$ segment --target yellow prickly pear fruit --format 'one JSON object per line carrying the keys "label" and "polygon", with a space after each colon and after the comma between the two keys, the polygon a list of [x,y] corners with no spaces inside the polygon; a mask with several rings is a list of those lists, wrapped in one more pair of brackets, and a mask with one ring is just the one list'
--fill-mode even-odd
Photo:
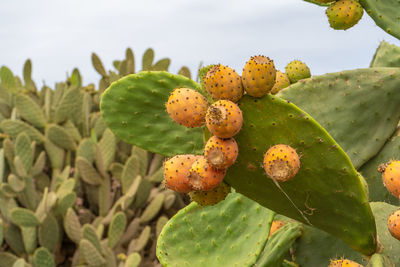
{"label": "yellow prickly pear fruit", "polygon": [[396,160],[394,160],[385,165],[381,165],[378,171],[383,172],[382,176],[383,182],[388,191],[395,197],[400,199],[400,161]]}
{"label": "yellow prickly pear fruit", "polygon": [[293,178],[298,172],[300,168],[300,160],[298,155],[296,151],[291,147],[287,145],[282,144],[278,144],[268,149],[264,156],[263,166],[268,176],[272,179],[280,182],[287,181]]}
{"label": "yellow prickly pear fruit", "polygon": [[289,78],[291,83],[295,83],[300,80],[302,79],[309,78],[311,77],[311,73],[310,70],[306,64],[298,60],[295,60],[291,62],[285,67],[285,70],[286,74]]}
{"label": "yellow prickly pear fruit", "polygon": [[170,95],[168,100],[166,104],[166,108],[168,113],[173,120],[179,124],[191,128],[198,127],[204,124],[205,120],[205,115],[208,107],[208,103],[206,98],[201,94],[193,89],[185,88],[176,88]]}
{"label": "yellow prickly pear fruit", "polygon": [[219,64],[211,67],[204,77],[204,84],[207,91],[213,99],[218,100],[228,100],[236,102],[242,97],[244,92],[243,89],[241,78],[237,72],[230,67]]}
{"label": "yellow prickly pear fruit", "polygon": [[214,205],[224,200],[226,197],[231,191],[231,187],[223,182],[213,189],[209,191],[195,191],[189,192],[189,197],[190,195],[191,200],[197,202],[199,205],[204,206]]}
{"label": "yellow prickly pear fruit", "polygon": [[270,230],[269,237],[285,225],[285,222],[278,220],[274,220],[271,225]]}
{"label": "yellow prickly pear fruit", "polygon": [[204,154],[208,162],[212,166],[217,169],[225,169],[231,166],[235,162],[238,155],[238,146],[236,142],[233,138],[226,139],[222,139],[215,136],[212,136],[207,142],[204,149]]}
{"label": "yellow prickly pear fruit", "polygon": [[240,109],[236,104],[231,101],[227,100],[219,100],[212,104],[208,109],[206,115],[206,125],[210,132],[214,135],[220,138],[230,138],[237,134],[240,130],[242,126],[243,121],[243,117],[242,113]]}
{"label": "yellow prickly pear fruit", "polygon": [[341,260],[335,260],[331,261],[329,267],[363,267],[363,266],[353,261],[344,259],[339,259]]}
{"label": "yellow prickly pear fruit", "polygon": [[209,165],[205,157],[201,156],[200,158],[193,163],[189,171],[189,183],[194,190],[201,191],[208,191],[213,189],[217,187],[223,180],[226,174],[226,170],[218,170]]}
{"label": "yellow prickly pear fruit", "polygon": [[392,236],[397,239],[400,240],[400,209],[391,214],[388,219],[388,229]]}
{"label": "yellow prickly pear fruit", "polygon": [[341,0],[332,4],[327,8],[326,12],[331,28],[338,30],[345,30],[353,26],[358,23],[358,21],[362,18],[363,14],[363,8],[357,0]]}
{"label": "yellow prickly pear fruit", "polygon": [[278,93],[281,90],[289,86],[290,84],[290,80],[288,76],[284,73],[280,72],[282,71],[277,71],[276,74],[276,78],[275,83],[272,89],[271,88],[271,93],[274,94]]}
{"label": "yellow prickly pear fruit", "polygon": [[189,193],[192,189],[189,183],[189,171],[195,161],[201,157],[196,155],[178,155],[171,158],[164,162],[164,181],[166,187],[177,192],[184,193]]}
{"label": "yellow prickly pear fruit", "polygon": [[242,82],[245,90],[250,96],[257,97],[262,97],[270,92],[275,83],[276,71],[273,61],[267,57],[260,55],[251,57],[246,63],[243,69],[242,76]]}

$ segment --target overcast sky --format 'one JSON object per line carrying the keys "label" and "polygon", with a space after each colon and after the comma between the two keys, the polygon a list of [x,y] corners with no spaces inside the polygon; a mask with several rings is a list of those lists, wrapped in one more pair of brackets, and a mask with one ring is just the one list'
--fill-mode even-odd
{"label": "overcast sky", "polygon": [[58,81],[65,80],[66,72],[70,73],[74,67],[78,67],[83,77],[84,83],[97,82],[100,77],[91,66],[90,53],[95,51],[103,61],[107,69],[111,69],[113,60],[123,58],[127,47],[131,47],[135,53],[138,70],[143,52],[151,46],[155,51],[156,60],[165,57],[170,57],[172,61],[170,72],[176,72],[183,65],[188,66],[194,74],[201,60],[206,64],[219,63],[233,67],[240,73],[244,64],[251,55],[262,54],[273,59],[278,69],[284,69],[285,65],[295,58],[307,62],[313,75],[349,69],[368,67],[374,52],[380,41],[384,40],[400,46],[400,41],[383,32],[366,13],[359,24],[346,31],[335,31],[329,27],[324,8],[299,0],[112,0],[0,0],[0,65],[7,65],[16,75],[21,75],[24,61],[29,57],[33,62],[33,76],[38,85],[42,85],[43,79],[49,87]]}

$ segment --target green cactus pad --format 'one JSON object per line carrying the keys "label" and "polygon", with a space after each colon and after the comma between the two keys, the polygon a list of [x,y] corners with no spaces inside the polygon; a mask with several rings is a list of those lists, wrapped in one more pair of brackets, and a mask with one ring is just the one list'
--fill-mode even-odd
{"label": "green cactus pad", "polygon": [[370,65],[370,67],[400,67],[400,47],[388,43],[384,41],[382,41],[377,49],[375,53],[372,61]]}
{"label": "green cactus pad", "polygon": [[90,266],[101,266],[105,264],[106,262],[104,258],[96,248],[91,242],[85,239],[82,239],[79,244],[79,250],[85,261]]}
{"label": "green cactus pad", "polygon": [[253,267],[281,267],[284,258],[297,238],[301,235],[301,224],[293,222],[285,225],[275,233],[269,238],[264,249],[256,263]]}
{"label": "green cactus pad", "polygon": [[130,254],[127,258],[125,262],[125,264],[124,266],[134,267],[138,267],[141,261],[141,258],[140,254],[136,253],[131,253],[133,254]]}
{"label": "green cactus pad", "polygon": [[19,133],[23,132],[27,133],[30,138],[30,139],[35,141],[39,144],[43,143],[45,140],[45,138],[42,133],[35,128],[28,124],[22,121],[17,120],[5,119],[0,123],[0,127],[3,131],[4,133],[8,134],[11,138],[15,139]]}
{"label": "green cactus pad", "polygon": [[[400,84],[400,68],[372,68],[337,72],[313,77],[290,86],[278,93],[278,96],[290,101],[308,113],[325,128],[340,145],[351,159],[356,169],[377,153],[392,134],[396,127],[400,117],[400,110],[398,106],[400,99],[398,92]],[[356,132],[363,134],[350,134]]]}
{"label": "green cactus pad", "polygon": [[108,245],[111,249],[112,248],[117,244],[124,232],[127,224],[127,220],[126,216],[124,212],[117,212],[113,217],[110,224],[108,231]]}
{"label": "green cactus pad", "polygon": [[89,224],[85,224],[82,229],[82,238],[87,240],[96,248],[99,253],[103,254],[104,252],[100,242],[99,236],[98,238],[95,228],[91,225]]}
{"label": "green cactus pad", "polygon": [[147,225],[148,226],[145,226],[138,238],[134,239],[129,243],[128,250],[128,254],[135,253],[133,252],[138,252],[144,249],[150,239],[151,227]]}
{"label": "green cactus pad", "polygon": [[192,80],[180,75],[175,75],[165,72],[142,72],[140,73],[127,76],[112,84],[103,94],[100,106],[104,120],[110,129],[120,138],[128,143],[136,145],[149,151],[168,156],[189,153],[201,154],[203,149],[202,132],[200,128],[186,128],[175,123],[169,116],[165,109],[165,105],[171,91],[178,87],[185,87],[196,89],[199,85]]}
{"label": "green cactus pad", "polygon": [[158,214],[161,209],[164,202],[165,196],[164,194],[158,194],[150,203],[143,212],[141,216],[140,217],[140,222],[143,223],[147,223],[153,219]]}
{"label": "green cactus pad", "polygon": [[51,254],[46,248],[42,247],[35,250],[32,261],[34,267],[54,267],[56,266],[52,255]]}
{"label": "green cactus pad", "polygon": [[268,232],[274,213],[262,207],[253,201],[237,193],[230,193],[225,200],[213,206],[202,207],[193,202],[188,206],[177,213],[164,227],[157,241],[157,256],[161,263],[166,267],[175,267],[194,266],[198,267],[207,266],[253,266],[265,245],[268,237]]}
{"label": "green cactus pad", "polygon": [[362,6],[366,11],[370,17],[374,20],[376,24],[386,32],[390,34],[400,40],[400,29],[399,18],[400,2],[397,0],[358,0]]}
{"label": "green cactus pad", "polygon": [[395,265],[385,256],[381,254],[375,253],[377,254],[372,255],[372,256],[366,267],[394,267]]}
{"label": "green cactus pad", "polygon": [[55,251],[57,245],[60,241],[60,232],[59,225],[57,220],[52,214],[48,214],[44,221],[41,224],[38,229],[38,236],[39,244],[43,247],[47,248],[51,252]]}
{"label": "green cactus pad", "polygon": [[34,227],[39,225],[39,221],[35,215],[32,211],[24,208],[17,207],[11,210],[11,218],[12,222],[21,227]]}
{"label": "green cactus pad", "polygon": [[18,257],[11,253],[7,252],[0,252],[0,259],[1,259],[0,263],[0,267],[9,267],[13,265],[16,260],[17,262],[18,258]]}
{"label": "green cactus pad", "polygon": [[80,241],[82,237],[82,231],[81,229],[82,227],[79,221],[78,217],[72,208],[69,208],[64,218],[64,229],[68,237],[73,241],[78,244],[79,244]]}
{"label": "green cactus pad", "polygon": [[16,97],[16,107],[18,112],[21,116],[24,119],[29,122],[36,127],[40,128],[44,128],[46,124],[46,120],[44,115],[39,105],[32,99],[28,96],[23,94],[18,94]]}
{"label": "green cactus pad", "polygon": [[[313,225],[342,239],[354,249],[368,255],[372,254],[376,248],[376,233],[374,220],[361,177],[359,177],[350,160],[339,146],[315,120],[294,105],[277,97],[269,95],[263,98],[257,99],[246,96],[241,99],[239,105],[243,113],[244,122],[242,130],[235,136],[240,152],[236,163],[228,169],[225,181],[236,189],[240,193],[281,214]],[[277,144],[286,144],[296,149],[300,157],[300,170],[292,180],[280,184],[281,189],[267,176],[262,166],[264,154],[271,146]]]}
{"label": "green cactus pad", "polygon": [[378,172],[378,167],[380,164],[387,163],[393,159],[400,159],[400,136],[395,136],[387,141],[386,143],[376,156],[362,166],[359,170],[368,183],[369,187],[369,197],[370,201],[381,201],[392,204],[399,205],[400,201],[392,195],[389,192],[384,185],[382,178],[382,174]]}
{"label": "green cactus pad", "polygon": [[33,154],[31,146],[31,141],[29,137],[26,133],[22,132],[17,137],[15,143],[15,155],[19,157],[20,158],[23,165],[24,169],[27,173],[30,171],[33,161]]}
{"label": "green cactus pad", "polygon": [[337,0],[305,0],[303,1],[311,3],[321,6],[328,6],[333,2]]}
{"label": "green cactus pad", "polygon": [[63,127],[54,124],[49,126],[46,130],[46,135],[49,139],[52,142],[58,146],[65,149],[74,151],[75,149],[76,151],[77,146],[72,136]]}

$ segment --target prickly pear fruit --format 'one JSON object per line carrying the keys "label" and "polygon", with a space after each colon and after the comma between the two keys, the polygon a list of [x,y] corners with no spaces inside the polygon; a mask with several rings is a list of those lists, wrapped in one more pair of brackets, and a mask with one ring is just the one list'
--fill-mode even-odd
{"label": "prickly pear fruit", "polygon": [[173,120],[179,124],[191,128],[198,127],[204,124],[206,111],[207,111],[208,103],[205,97],[198,92],[192,89],[186,88],[176,88],[170,95],[168,100],[166,104],[166,108],[168,113]]}
{"label": "prickly pear fruit", "polygon": [[271,93],[274,94],[278,93],[281,90],[289,86],[290,84],[290,80],[288,76],[284,73],[280,72],[282,71],[277,71],[276,74],[276,78],[275,83],[272,89],[271,88]]}
{"label": "prickly pear fruit", "polygon": [[286,224],[282,221],[278,220],[274,220],[271,225],[270,230],[269,237],[273,234],[278,230],[284,226]]}
{"label": "prickly pear fruit", "polygon": [[296,175],[300,168],[300,160],[298,155],[296,151],[291,147],[287,145],[282,144],[278,144],[269,148],[267,152],[265,153],[263,162],[264,168],[268,176],[272,179],[280,182],[287,181],[291,179]]}
{"label": "prickly pear fruit", "polygon": [[218,100],[228,100],[236,102],[242,97],[244,92],[241,78],[237,72],[230,67],[219,64],[211,67],[204,77],[204,82],[206,90],[210,94],[213,99]]}
{"label": "prickly pear fruit", "polygon": [[226,139],[222,139],[215,136],[212,136],[207,142],[204,149],[204,154],[209,164],[213,167],[217,169],[225,169],[231,166],[235,161],[238,155],[238,146],[236,142],[233,138]]}
{"label": "prickly pear fruit", "polygon": [[276,71],[273,61],[267,57],[260,55],[251,57],[246,63],[243,69],[242,78],[242,82],[245,90],[250,96],[257,97],[262,97],[270,92],[275,83]]}
{"label": "prickly pear fruit", "polygon": [[230,138],[237,134],[240,130],[242,126],[243,121],[243,117],[242,113],[240,109],[236,104],[231,101],[227,100],[218,100],[208,108],[206,115],[206,125],[210,132],[216,136],[220,138]]}
{"label": "prickly pear fruit", "polygon": [[344,259],[339,259],[341,260],[335,260],[331,261],[329,267],[363,267],[363,266],[353,261]]}
{"label": "prickly pear fruit", "polygon": [[331,28],[338,30],[345,30],[353,26],[358,23],[361,18],[363,14],[363,8],[357,0],[340,0],[330,5],[326,10],[326,14],[328,18]]}
{"label": "prickly pear fruit", "polygon": [[209,165],[205,157],[202,156],[194,162],[189,171],[189,183],[194,190],[201,191],[208,191],[213,189],[219,185],[223,180],[227,170],[218,170]]}
{"label": "prickly pear fruit", "polygon": [[197,202],[199,205],[204,206],[214,205],[225,199],[227,195],[231,192],[231,187],[223,182],[213,189],[209,191],[195,191],[189,192],[189,197],[190,195],[191,200]]}
{"label": "prickly pear fruit", "polygon": [[380,166],[380,171],[383,172],[382,176],[383,182],[388,191],[394,196],[400,199],[400,161],[396,160],[390,162],[384,166]]}
{"label": "prickly pear fruit", "polygon": [[392,236],[397,239],[400,240],[400,209],[391,214],[388,219],[388,229]]}
{"label": "prickly pear fruit", "polygon": [[164,162],[164,176],[165,186],[170,189],[176,191],[176,192],[187,193],[191,191],[191,187],[189,183],[189,179],[188,177],[190,169],[192,165],[197,159],[202,156],[190,155],[177,155]]}
{"label": "prickly pear fruit", "polygon": [[311,77],[311,73],[310,70],[306,64],[298,60],[295,60],[291,62],[285,67],[285,71],[290,80],[291,83],[295,83],[300,80],[302,79],[309,78]]}

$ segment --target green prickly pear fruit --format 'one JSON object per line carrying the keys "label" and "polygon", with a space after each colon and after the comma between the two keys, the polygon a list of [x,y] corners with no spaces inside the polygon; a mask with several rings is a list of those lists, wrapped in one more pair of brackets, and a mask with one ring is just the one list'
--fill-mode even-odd
{"label": "green prickly pear fruit", "polygon": [[209,164],[213,167],[217,169],[225,169],[231,166],[235,162],[238,155],[238,146],[234,138],[222,139],[215,136],[212,136],[207,142],[204,149],[204,154]]}
{"label": "green prickly pear fruit", "polygon": [[166,104],[166,108],[168,113],[173,120],[179,124],[189,128],[198,127],[204,124],[206,111],[207,111],[208,103],[206,98],[198,92],[192,89],[186,88],[176,88],[171,94]]}
{"label": "green prickly pear fruit", "polygon": [[339,259],[341,260],[335,260],[331,261],[329,267],[363,267],[363,266],[353,261],[344,259]]}
{"label": "green prickly pear fruit", "polygon": [[391,214],[388,219],[388,229],[391,235],[395,238],[399,240],[400,240],[400,209]]}
{"label": "green prickly pear fruit", "polygon": [[267,152],[265,153],[263,162],[264,168],[268,176],[272,179],[280,182],[287,181],[291,179],[296,175],[300,168],[300,160],[296,150],[291,147],[287,145],[282,144],[278,144],[269,148]]}
{"label": "green prickly pear fruit", "polygon": [[170,189],[176,191],[176,192],[187,193],[191,191],[191,187],[189,183],[189,171],[192,165],[200,156],[192,155],[177,155],[164,162],[164,176],[165,186]]}
{"label": "green prickly pear fruit", "polygon": [[201,191],[207,191],[211,190],[215,188],[222,182],[224,178],[226,173],[226,169],[218,170],[209,165],[205,157],[201,156],[200,158],[195,161],[189,171],[189,183],[194,190]]}
{"label": "green prickly pear fruit", "polygon": [[391,161],[387,164],[385,165],[381,165],[378,169],[378,171],[383,172],[382,175],[383,182],[388,191],[395,197],[400,199],[400,161],[396,160],[395,161]]}
{"label": "green prickly pear fruit", "polygon": [[269,237],[275,233],[277,231],[285,225],[285,222],[284,222],[280,220],[274,220],[271,225],[269,235]]}
{"label": "green prickly pear fruit", "polygon": [[189,195],[192,201],[194,201],[199,204],[199,205],[204,206],[214,205],[225,199],[227,195],[231,192],[231,187],[223,182],[213,189],[209,191],[195,191],[189,192]]}
{"label": "green prickly pear fruit", "polygon": [[363,8],[357,0],[341,0],[332,4],[327,8],[326,12],[331,28],[338,30],[345,30],[350,28],[356,24],[362,18],[363,12]]}
{"label": "green prickly pear fruit", "polygon": [[210,68],[204,77],[204,84],[207,91],[213,99],[218,100],[228,100],[236,102],[242,97],[244,92],[241,78],[237,72],[230,67],[219,64]]}
{"label": "green prickly pear fruit", "polygon": [[237,134],[240,130],[242,126],[243,121],[243,117],[242,112],[238,106],[234,102],[227,100],[218,100],[208,108],[206,115],[206,125],[210,132],[214,135],[220,138],[230,138]]}
{"label": "green prickly pear fruit", "polygon": [[267,57],[260,55],[251,57],[246,63],[243,69],[242,76],[242,80],[245,91],[251,96],[256,97],[262,97],[270,92],[275,83],[276,75],[276,70],[273,61]]}
{"label": "green prickly pear fruit", "polygon": [[285,67],[285,71],[290,80],[291,83],[295,83],[300,80],[303,79],[309,78],[311,77],[311,73],[310,70],[306,64],[298,60],[295,60],[291,62]]}
{"label": "green prickly pear fruit", "polygon": [[282,71],[277,71],[276,74],[276,78],[275,83],[272,89],[271,88],[271,93],[274,94],[278,93],[281,90],[289,86],[290,84],[290,80],[287,74],[280,72]]}

